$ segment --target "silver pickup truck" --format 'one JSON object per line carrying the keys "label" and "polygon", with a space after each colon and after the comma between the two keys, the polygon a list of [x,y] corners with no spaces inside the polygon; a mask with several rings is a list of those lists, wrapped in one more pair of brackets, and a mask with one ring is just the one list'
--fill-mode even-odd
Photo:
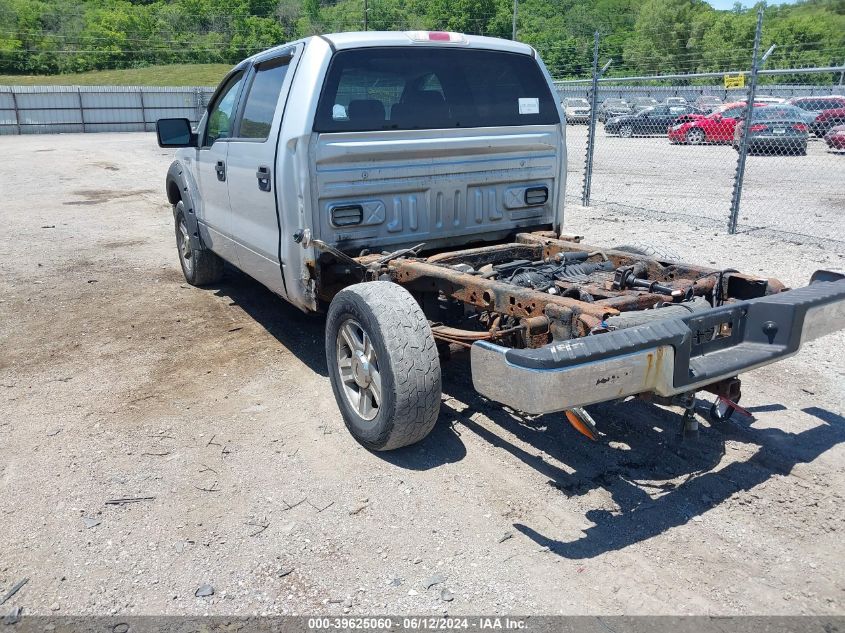
{"label": "silver pickup truck", "polygon": [[189,284],[215,285],[229,262],[305,312],[326,312],[326,357],[334,394],[348,429],[359,442],[374,450],[394,449],[422,440],[434,427],[441,401],[440,357],[464,347],[470,351],[474,387],[485,397],[531,414],[564,411],[575,427],[591,437],[596,431],[583,405],[633,396],[684,406],[684,429],[696,429],[692,406],[696,392],[706,389],[720,397],[716,417],[728,414],[741,395],[738,374],[794,354],[803,342],[841,328],[845,317],[845,280],[835,273],[819,272],[807,287],[787,291],[779,281],[681,263],[643,251],[586,245],[576,236],[562,234],[566,168],[565,119],[549,74],[533,48],[513,41],[442,32],[370,32],[315,36],[264,51],[236,65],[221,83],[195,131],[186,119],[162,119],[156,127],[160,146],[180,148],[166,178],[166,195],[173,206],[179,258]]}

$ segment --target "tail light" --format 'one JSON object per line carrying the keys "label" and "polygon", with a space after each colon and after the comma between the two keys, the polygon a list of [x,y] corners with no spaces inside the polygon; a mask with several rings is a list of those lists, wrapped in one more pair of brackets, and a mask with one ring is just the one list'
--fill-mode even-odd
{"label": "tail light", "polygon": [[802,123],[798,123],[798,124],[793,125],[793,129],[800,132],[805,132],[808,130],[808,126],[806,124]]}
{"label": "tail light", "polygon": [[764,131],[768,129],[768,126],[764,124],[754,124],[749,127],[749,131],[752,132],[760,132]]}

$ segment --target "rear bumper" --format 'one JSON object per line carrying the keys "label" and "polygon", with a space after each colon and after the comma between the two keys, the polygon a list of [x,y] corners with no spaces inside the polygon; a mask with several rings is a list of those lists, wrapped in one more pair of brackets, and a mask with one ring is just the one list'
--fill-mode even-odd
{"label": "rear bumper", "polygon": [[793,135],[787,136],[752,136],[748,141],[749,148],[758,149],[767,149],[790,150],[806,148],[808,141],[807,136],[797,136]]}
{"label": "rear bumper", "polygon": [[[815,283],[803,288],[720,307],[680,319],[667,319],[649,324],[549,345],[535,349],[510,349],[484,341],[474,343],[471,352],[474,388],[483,396],[525,412],[534,414],[547,413],[649,392],[664,396],[693,391],[743,372],[764,366],[795,354],[803,343],[840,329],[845,321],[845,284],[844,280]],[[722,324],[730,324],[730,333],[715,339],[702,333],[721,328]]]}

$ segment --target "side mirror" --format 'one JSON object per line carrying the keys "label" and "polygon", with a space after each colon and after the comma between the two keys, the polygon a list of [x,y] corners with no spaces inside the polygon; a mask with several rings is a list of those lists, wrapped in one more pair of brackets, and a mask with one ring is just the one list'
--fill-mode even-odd
{"label": "side mirror", "polygon": [[717,121],[722,119],[723,117],[724,116],[720,113],[715,113],[712,115],[712,119]]}
{"label": "side mirror", "polygon": [[195,147],[197,144],[197,137],[192,131],[190,121],[184,118],[173,118],[171,119],[159,119],[156,123],[156,128],[158,143],[160,147],[166,148]]}

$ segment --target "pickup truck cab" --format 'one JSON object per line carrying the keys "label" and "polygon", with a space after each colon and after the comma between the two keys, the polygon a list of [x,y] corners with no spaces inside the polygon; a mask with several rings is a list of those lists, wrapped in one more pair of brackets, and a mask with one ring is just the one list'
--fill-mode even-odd
{"label": "pickup truck cab", "polygon": [[173,207],[180,264],[189,284],[215,285],[227,261],[305,312],[326,312],[326,356],[333,390],[346,425],[357,440],[373,450],[391,449],[417,442],[429,433],[437,418],[441,397],[440,356],[450,349],[471,349],[474,385],[485,396],[531,413],[575,411],[582,429],[594,432],[583,405],[634,394],[686,402],[701,387],[738,399],[738,372],[795,352],[801,341],[837,328],[845,311],[845,282],[833,280],[783,294],[779,282],[672,262],[642,253],[581,245],[578,237],[562,235],[566,167],[565,120],[549,74],[533,48],[517,42],[445,32],[369,32],[315,36],[271,49],[241,62],[222,80],[195,131],[185,119],[162,119],[156,126],[161,147],[179,147],[166,178],[166,193]]}

